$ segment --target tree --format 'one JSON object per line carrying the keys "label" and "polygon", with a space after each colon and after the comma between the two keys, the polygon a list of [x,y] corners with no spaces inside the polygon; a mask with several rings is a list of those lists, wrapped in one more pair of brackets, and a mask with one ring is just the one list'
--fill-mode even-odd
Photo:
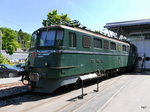
{"label": "tree", "polygon": [[10,56],[11,55],[15,52],[15,49],[13,45],[11,44],[7,46],[6,54],[7,52]]}
{"label": "tree", "polygon": [[0,53],[0,64],[9,64],[10,62],[5,56]]}
{"label": "tree", "polygon": [[20,43],[21,47],[23,50],[27,50],[30,46],[30,43],[31,35],[25,32],[24,32],[20,29],[18,32],[18,43]]}
{"label": "tree", "polygon": [[13,30],[9,28],[1,27],[0,29],[2,32],[2,49],[6,51],[7,53],[11,55],[12,54],[16,51],[16,49],[20,47],[19,43],[17,42],[17,38],[18,32]]}
{"label": "tree", "polygon": [[6,51],[8,54],[12,55],[17,49],[18,48],[22,48],[23,50],[27,50],[30,46],[30,41],[31,35],[25,32],[24,32],[20,29],[18,32],[9,28],[4,27],[0,27],[0,29],[2,32],[2,49]]}
{"label": "tree", "polygon": [[44,26],[58,25],[63,24],[70,23],[70,19],[67,14],[64,14],[58,15],[57,10],[54,10],[50,12],[47,14],[47,18],[45,21],[44,19],[42,23],[43,25]]}

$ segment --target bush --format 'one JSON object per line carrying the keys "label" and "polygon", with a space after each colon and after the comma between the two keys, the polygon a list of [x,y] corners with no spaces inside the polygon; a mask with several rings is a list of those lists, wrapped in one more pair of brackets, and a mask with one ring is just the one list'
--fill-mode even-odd
{"label": "bush", "polygon": [[9,64],[10,62],[7,58],[0,53],[0,64]]}

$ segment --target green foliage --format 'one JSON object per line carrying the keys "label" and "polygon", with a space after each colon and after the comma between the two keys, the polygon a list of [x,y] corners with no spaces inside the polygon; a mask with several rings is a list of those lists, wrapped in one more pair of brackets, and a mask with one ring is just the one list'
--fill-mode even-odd
{"label": "green foliage", "polygon": [[17,49],[18,48],[23,48],[21,49],[26,50],[28,49],[30,45],[30,41],[31,35],[27,33],[22,31],[23,30],[19,30],[19,32],[16,31],[9,28],[1,27],[0,29],[2,32],[2,49],[6,51],[8,54],[12,55]]}
{"label": "green foliage", "polygon": [[8,59],[0,53],[0,64],[9,64],[10,63]]}
{"label": "green foliage", "polygon": [[20,43],[21,47],[23,50],[27,50],[30,46],[30,43],[31,35],[25,32],[24,32],[20,29],[18,33],[18,43]]}
{"label": "green foliage", "polygon": [[70,23],[70,19],[67,14],[64,14],[58,15],[57,10],[54,10],[50,12],[47,14],[47,18],[45,21],[44,19],[42,23],[43,25],[44,26],[58,25],[63,24]]}
{"label": "green foliage", "polygon": [[7,52],[10,56],[11,55],[15,52],[15,49],[13,45],[11,44],[7,46],[6,54]]}
{"label": "green foliage", "polygon": [[0,29],[2,32],[2,49],[4,50],[9,54],[13,54],[16,49],[19,48],[19,43],[17,41],[17,32],[9,28],[7,28],[1,27]]}

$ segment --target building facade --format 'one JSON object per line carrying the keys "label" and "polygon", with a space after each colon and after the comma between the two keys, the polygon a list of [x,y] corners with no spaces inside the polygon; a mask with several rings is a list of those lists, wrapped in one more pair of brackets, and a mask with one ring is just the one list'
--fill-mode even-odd
{"label": "building facade", "polygon": [[118,38],[121,36],[125,36],[130,43],[134,44],[137,48],[138,53],[138,57],[137,66],[135,66],[139,69],[150,70],[150,60],[149,62],[150,56],[150,19],[143,19],[145,20],[141,20],[125,21],[121,22],[107,23],[104,27],[113,32],[117,34]]}

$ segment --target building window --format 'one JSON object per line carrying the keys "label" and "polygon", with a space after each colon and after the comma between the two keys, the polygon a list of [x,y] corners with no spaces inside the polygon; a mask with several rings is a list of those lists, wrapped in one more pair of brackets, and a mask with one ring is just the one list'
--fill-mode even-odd
{"label": "building window", "polygon": [[100,39],[94,38],[94,48],[102,48],[102,40]]}
{"label": "building window", "polygon": [[76,47],[76,34],[71,32],[69,34],[69,47]]}
{"label": "building window", "polygon": [[110,44],[110,49],[112,50],[116,50],[116,43],[112,42]]}
{"label": "building window", "polygon": [[126,46],[124,45],[122,45],[122,51],[126,51]]}
{"label": "building window", "polygon": [[87,36],[83,36],[82,39],[82,44],[83,48],[90,48],[91,46],[91,37]]}
{"label": "building window", "polygon": [[104,41],[104,49],[109,49],[109,41],[105,40]]}

